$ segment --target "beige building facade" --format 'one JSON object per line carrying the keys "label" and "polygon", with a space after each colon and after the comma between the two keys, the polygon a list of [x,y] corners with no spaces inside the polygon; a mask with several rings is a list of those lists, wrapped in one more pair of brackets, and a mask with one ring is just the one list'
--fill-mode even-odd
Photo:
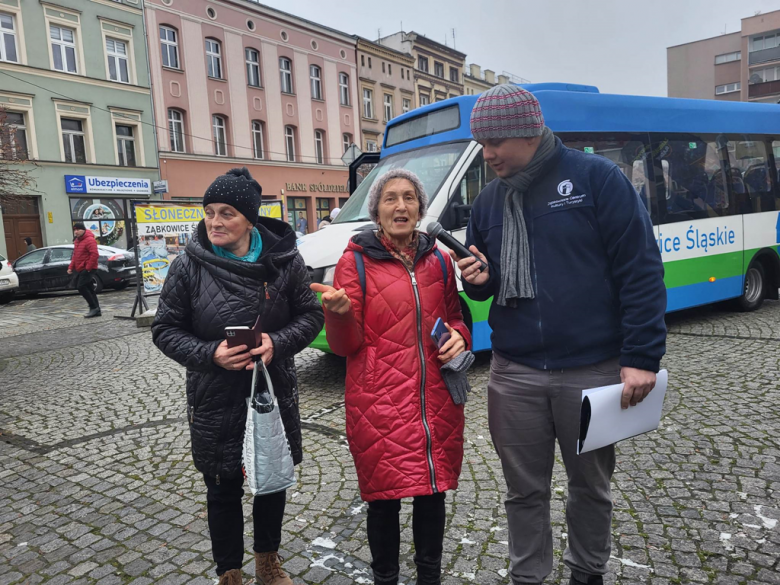
{"label": "beige building facade", "polygon": [[445,45],[432,40],[415,32],[399,32],[383,38],[378,41],[382,45],[390,47],[398,51],[412,55],[415,66],[413,76],[416,107],[458,96],[464,95],[463,77],[465,70],[465,54]]}
{"label": "beige building facade", "polygon": [[359,85],[361,128],[360,140],[355,141],[364,152],[378,151],[381,147],[383,134],[387,123],[395,117],[409,111],[415,107],[413,70],[415,62],[411,54],[398,51],[387,46],[370,41],[361,37],[356,37],[357,62]]}
{"label": "beige building facade", "polygon": [[505,75],[496,75],[494,71],[488,69],[482,70],[479,64],[469,64],[466,72],[463,78],[465,95],[478,95],[488,90],[495,85],[509,83],[510,81],[509,77]]}
{"label": "beige building facade", "polygon": [[667,48],[668,96],[675,97],[732,101],[748,101],[768,103],[780,103],[780,10],[741,19],[741,31]]}

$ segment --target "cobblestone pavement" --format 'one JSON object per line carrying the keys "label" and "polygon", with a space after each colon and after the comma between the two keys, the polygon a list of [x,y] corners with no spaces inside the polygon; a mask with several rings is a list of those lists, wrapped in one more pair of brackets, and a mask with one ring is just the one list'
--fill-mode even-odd
{"label": "cobblestone pavement", "polygon": [[[157,352],[147,330],[136,329],[134,323],[112,319],[113,314],[129,314],[132,292],[102,294],[105,317],[84,322],[80,298],[61,297],[13,303],[0,309],[0,585],[15,583],[192,584],[210,585],[214,579],[205,514],[205,489],[191,462],[184,410],[183,369]],[[711,308],[670,317],[669,353],[663,365],[670,370],[670,386],[660,431],[621,443],[614,480],[614,542],[608,583],[780,583],[780,396],[779,383],[780,302],[769,302],[755,314],[734,314]],[[358,495],[356,478],[343,433],[343,361],[308,349],[298,357],[305,456],[296,487],[289,490],[282,555],[296,583],[371,583],[364,506]],[[472,395],[467,405],[466,452],[460,488],[449,495],[443,583],[508,583],[507,534],[503,508],[504,480],[488,435],[485,391],[489,370],[488,356],[482,355],[471,373]],[[564,507],[567,486],[559,458],[553,476],[554,570],[547,583],[565,582],[569,575],[559,558],[566,543]],[[410,504],[403,504],[403,583],[414,583]],[[245,572],[252,576],[251,557],[247,554]]]}

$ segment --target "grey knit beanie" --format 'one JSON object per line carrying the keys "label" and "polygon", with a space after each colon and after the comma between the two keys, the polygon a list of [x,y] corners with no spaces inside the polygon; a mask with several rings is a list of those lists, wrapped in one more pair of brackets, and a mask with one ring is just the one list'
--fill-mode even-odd
{"label": "grey knit beanie", "polygon": [[544,132],[544,118],[538,101],[533,94],[514,84],[502,84],[494,87],[480,95],[472,111],[470,121],[471,132],[476,141],[505,138],[527,138],[539,136]]}
{"label": "grey knit beanie", "polygon": [[422,219],[427,212],[428,198],[423,185],[418,176],[413,172],[403,168],[397,168],[387,172],[376,180],[371,187],[369,195],[368,210],[370,218],[373,222],[378,223],[378,209],[380,196],[385,186],[391,179],[402,178],[411,182],[415,189],[419,204],[419,218]]}

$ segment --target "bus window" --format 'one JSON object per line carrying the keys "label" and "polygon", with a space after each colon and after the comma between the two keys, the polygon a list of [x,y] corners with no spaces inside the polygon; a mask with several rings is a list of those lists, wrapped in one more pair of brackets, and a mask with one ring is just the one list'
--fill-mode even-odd
{"label": "bus window", "polygon": [[646,141],[641,135],[622,134],[618,135],[596,134],[567,134],[560,134],[561,139],[567,147],[584,152],[603,156],[614,162],[631,181],[646,207],[650,209],[650,196],[648,191],[646,161],[647,157]]}
{"label": "bus window", "polygon": [[780,210],[780,141],[773,141],[772,145],[774,157],[775,165],[775,177],[776,181],[775,186],[776,208]]}
{"label": "bus window", "polygon": [[742,194],[740,213],[757,213],[771,211],[777,209],[773,187],[772,173],[777,171],[769,169],[769,162],[767,154],[767,144],[761,139],[748,136],[731,137],[729,152],[729,160],[733,175],[732,180],[738,184]]}
{"label": "bus window", "polygon": [[485,163],[483,153],[481,149],[477,154],[460,180],[454,187],[450,201],[440,220],[445,229],[452,230],[466,227],[470,213],[468,208],[473,205],[475,200],[484,187],[497,176],[495,172]]}
{"label": "bus window", "polygon": [[677,135],[673,136],[653,135],[652,150],[658,192],[664,194],[659,203],[659,224],[668,223],[728,215],[734,212],[727,183],[727,176],[724,163],[726,156],[725,150],[726,140],[716,135]]}

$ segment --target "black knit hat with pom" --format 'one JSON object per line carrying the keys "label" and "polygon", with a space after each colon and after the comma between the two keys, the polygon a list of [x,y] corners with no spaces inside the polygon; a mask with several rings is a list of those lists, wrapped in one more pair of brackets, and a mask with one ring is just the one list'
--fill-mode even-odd
{"label": "black knit hat with pom", "polygon": [[262,187],[251,175],[246,167],[233,169],[215,179],[206,191],[203,200],[203,208],[212,203],[224,203],[232,206],[247,218],[253,226],[257,223],[262,192]]}

